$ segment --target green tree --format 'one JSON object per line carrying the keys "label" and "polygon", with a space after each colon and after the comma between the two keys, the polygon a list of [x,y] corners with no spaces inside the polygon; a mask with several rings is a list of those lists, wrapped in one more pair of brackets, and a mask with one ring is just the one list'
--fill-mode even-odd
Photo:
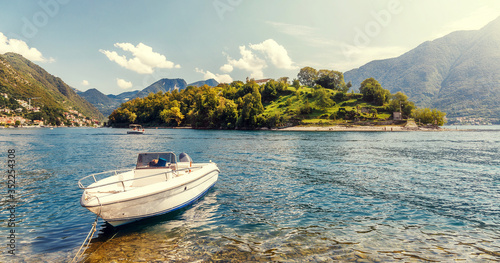
{"label": "green tree", "polygon": [[363,99],[368,102],[371,102],[377,105],[381,106],[388,102],[390,98],[390,92],[382,87],[378,81],[373,78],[368,78],[363,81],[360,86],[360,91],[363,96]]}
{"label": "green tree", "polygon": [[352,84],[350,80],[346,85],[347,90],[346,90],[345,94],[352,86]]}
{"label": "green tree", "polygon": [[223,97],[228,99],[233,100],[237,98],[236,93],[237,93],[237,89],[236,87],[232,85],[224,84],[224,86],[222,88],[222,95]]}
{"label": "green tree", "polygon": [[277,98],[278,96],[278,88],[277,90],[278,83],[276,83],[273,79],[262,86],[261,97],[262,95],[262,100],[268,102],[273,100]]}
{"label": "green tree", "polygon": [[289,77],[280,77],[278,80],[278,82],[286,84],[288,84],[288,81]]}
{"label": "green tree", "polygon": [[216,128],[231,129],[235,129],[238,118],[238,111],[236,103],[234,101],[226,99],[222,97],[218,98],[220,99],[219,105],[217,108],[217,118],[219,121],[219,127]]}
{"label": "green tree", "polygon": [[173,107],[169,109],[164,109],[164,110],[160,112],[160,118],[167,124],[176,124],[176,126],[180,126],[181,123],[184,118],[184,116],[181,112],[180,108],[178,107]]}
{"label": "green tree", "polygon": [[447,114],[436,109],[423,108],[423,109],[418,108],[414,110],[412,114],[414,119],[418,122],[422,124],[428,124],[432,125],[441,126],[445,124],[447,122],[445,117],[446,115]]}
{"label": "green tree", "polygon": [[344,81],[344,77],[342,72],[331,70],[327,70],[323,69],[318,71],[318,77],[315,82],[316,84],[320,85],[325,88],[333,90],[337,90],[345,92],[347,92],[347,87]]}
{"label": "green tree", "polygon": [[391,99],[386,109],[390,112],[402,112],[403,116],[409,117],[415,108],[414,102],[408,101],[408,97],[403,93],[401,92],[397,92],[397,93],[391,96]]}
{"label": "green tree", "polygon": [[194,99],[195,106],[190,114],[191,123],[193,127],[200,127],[213,128],[217,126],[218,122],[216,118],[216,111],[219,104],[219,97],[216,90],[207,86],[199,88],[197,93],[195,94]]}
{"label": "green tree", "polygon": [[305,115],[312,113],[312,107],[311,107],[308,99],[306,99],[306,102],[300,107],[299,112],[300,114]]}
{"label": "green tree", "polygon": [[329,97],[331,97],[329,92],[324,88],[323,87],[319,87],[319,88],[314,90],[313,95],[316,98],[317,104],[320,108],[324,110],[325,109],[333,106],[336,103]]}
{"label": "green tree", "polygon": [[253,92],[247,94],[241,99],[241,103],[237,106],[240,110],[238,116],[237,126],[240,127],[253,128],[257,127],[258,121],[257,116],[263,112],[264,110],[261,100],[261,95],[257,86],[253,86]]}
{"label": "green tree", "polygon": [[133,112],[126,108],[119,108],[112,112],[112,113],[109,117],[109,121],[112,123],[134,123],[137,117],[137,115]]}
{"label": "green tree", "polygon": [[301,69],[300,70],[298,74],[298,79],[303,85],[310,86],[312,87],[315,83],[315,82],[318,77],[318,73],[316,69],[309,67],[305,67]]}

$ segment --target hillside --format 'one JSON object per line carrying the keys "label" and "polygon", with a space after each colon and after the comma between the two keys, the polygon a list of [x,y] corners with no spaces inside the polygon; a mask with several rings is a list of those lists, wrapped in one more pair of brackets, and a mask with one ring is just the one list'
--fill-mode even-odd
{"label": "hillside", "polygon": [[447,112],[449,117],[479,117],[500,118],[500,56],[500,17],[479,30],[454,32],[436,40],[423,43],[414,49],[396,58],[373,61],[359,68],[344,73],[345,81],[351,81],[354,88],[358,88],[360,84],[364,79],[372,77],[376,79],[387,89],[392,93],[400,91],[408,95],[410,100],[414,101],[417,106],[435,108]]}
{"label": "hillside", "polygon": [[110,98],[111,97],[105,95],[96,89],[90,89],[84,92],[79,92],[78,94],[85,99],[95,107],[105,116],[109,116],[109,114],[121,104],[118,99]]}
{"label": "hillside", "polygon": [[26,59],[19,54],[11,53],[0,55],[0,92],[5,93],[14,98],[26,100],[30,98],[36,98],[33,102],[34,105],[43,106],[54,110],[58,109],[63,110],[75,110],[88,117],[102,120],[104,117],[94,106],[80,96],[70,87],[59,78],[52,75],[39,66]]}

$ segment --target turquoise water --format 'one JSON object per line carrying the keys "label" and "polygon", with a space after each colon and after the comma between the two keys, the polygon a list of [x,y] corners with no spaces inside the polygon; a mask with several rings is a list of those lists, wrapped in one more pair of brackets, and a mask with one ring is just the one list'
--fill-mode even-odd
{"label": "turquoise water", "polygon": [[[218,183],[202,200],[182,211],[148,220],[116,230],[99,220],[99,230],[87,253],[90,262],[106,262],[111,260],[188,262],[199,261],[243,262],[262,261],[291,262],[338,262],[350,261],[373,262],[427,261],[446,262],[459,260],[479,262],[500,261],[500,126],[485,126],[475,130],[438,132],[291,132],[257,131],[148,130],[145,136],[126,135],[126,130],[118,129],[62,128],[52,129],[0,129],[2,170],[8,170],[8,149],[15,149],[16,191],[14,201],[8,198],[6,172],[0,181],[2,211],[0,219],[2,249],[0,262],[65,262],[71,260],[85,238],[95,217],[79,205],[81,191],[77,186],[77,180],[91,173],[133,167],[138,152],[151,151],[188,152],[195,162],[215,161],[221,170]],[[10,213],[8,207],[15,201],[16,256],[9,255],[7,251]]]}

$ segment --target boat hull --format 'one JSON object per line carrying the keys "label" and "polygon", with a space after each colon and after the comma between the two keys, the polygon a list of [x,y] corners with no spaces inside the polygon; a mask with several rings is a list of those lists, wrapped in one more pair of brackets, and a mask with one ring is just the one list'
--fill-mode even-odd
{"label": "boat hull", "polygon": [[[200,172],[204,174],[193,179],[185,175],[177,181],[173,180],[157,183],[149,187],[145,187],[141,189],[135,189],[121,193],[122,199],[115,198],[111,195],[100,197],[96,205],[96,200],[86,200],[84,194],[81,200],[81,205],[98,215],[104,220],[114,226],[119,226],[150,217],[168,213],[182,208],[195,202],[204,195],[214,186],[218,178],[219,172],[215,165],[201,170]],[[136,195],[142,192],[146,193],[141,196]]]}
{"label": "boat hull", "polygon": [[142,131],[127,131],[127,134],[144,134],[144,132]]}

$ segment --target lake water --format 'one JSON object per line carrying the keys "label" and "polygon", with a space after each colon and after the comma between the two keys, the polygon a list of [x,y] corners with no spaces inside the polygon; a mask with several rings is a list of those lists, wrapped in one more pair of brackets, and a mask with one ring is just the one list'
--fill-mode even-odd
{"label": "lake water", "polygon": [[[96,216],[78,204],[82,191],[77,186],[77,180],[89,174],[113,169],[134,168],[137,152],[154,151],[187,152],[197,162],[215,161],[221,170],[217,185],[200,201],[181,211],[140,222],[117,230],[100,220],[98,230],[87,253],[90,262],[103,262],[124,260],[154,262],[253,262],[257,261],[294,262],[398,262],[402,261],[423,262],[483,262],[500,261],[500,126],[485,126],[475,130],[438,132],[300,132],[266,131],[216,131],[168,129],[148,130],[144,136],[127,135],[124,129],[59,128],[55,129],[0,129],[2,177],[0,203],[2,207],[0,222],[2,249],[0,262],[67,262],[71,260],[87,235]],[[11,200],[7,191],[8,149],[15,149],[16,193]],[[10,255],[8,246],[15,239],[15,256]],[[7,227],[12,214],[16,221],[16,228]],[[13,214],[8,209],[11,204],[17,205]],[[8,238],[11,230],[15,230],[15,238]]]}

